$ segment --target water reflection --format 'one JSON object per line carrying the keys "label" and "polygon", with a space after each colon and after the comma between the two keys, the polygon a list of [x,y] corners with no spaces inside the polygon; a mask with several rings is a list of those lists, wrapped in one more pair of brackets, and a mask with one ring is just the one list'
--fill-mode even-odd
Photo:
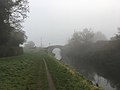
{"label": "water reflection", "polygon": [[108,80],[103,77],[98,75],[99,74],[94,73],[93,77],[94,75],[94,80],[93,83],[95,84],[97,84],[101,87],[105,89],[103,90],[116,90],[116,88],[113,88]]}
{"label": "water reflection", "polygon": [[58,48],[54,48],[56,49],[52,49],[54,50],[51,52],[55,54],[55,58],[59,60],[63,59],[62,58],[61,54],[61,50]]}
{"label": "water reflection", "polygon": [[[100,76],[96,73],[90,74],[90,72],[88,77],[84,72],[83,71],[83,75],[87,76],[87,78],[93,82],[93,84],[96,84],[94,85],[99,84],[97,85],[101,87],[105,90],[118,90],[115,88],[113,88],[108,80],[101,76]],[[56,48],[51,52],[55,54],[55,58],[59,60],[63,59],[62,58],[61,54],[61,50],[58,48]],[[81,71],[81,70],[80,69],[80,71]],[[91,78],[92,78],[92,79],[91,80]]]}

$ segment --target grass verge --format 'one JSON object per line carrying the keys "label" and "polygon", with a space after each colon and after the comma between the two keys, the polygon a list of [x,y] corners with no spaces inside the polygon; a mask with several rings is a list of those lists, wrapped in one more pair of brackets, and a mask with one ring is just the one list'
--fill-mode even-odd
{"label": "grass verge", "polygon": [[67,66],[53,58],[49,56],[45,55],[44,57],[47,62],[49,70],[51,74],[57,90],[101,90],[101,89],[93,85],[90,81],[86,80],[83,76],[76,72],[75,70],[71,69]]}
{"label": "grass verge", "polygon": [[26,54],[24,55],[19,56],[4,58],[0,58],[0,90],[48,90],[48,85],[46,73],[43,61],[41,56],[33,54]]}

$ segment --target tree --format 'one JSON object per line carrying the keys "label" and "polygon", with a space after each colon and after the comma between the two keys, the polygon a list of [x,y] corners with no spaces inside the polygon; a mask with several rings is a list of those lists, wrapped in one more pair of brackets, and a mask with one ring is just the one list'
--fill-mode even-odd
{"label": "tree", "polygon": [[69,43],[79,43],[80,44],[92,42],[92,39],[94,35],[94,32],[90,29],[87,28],[83,29],[83,31],[75,32],[74,33],[72,39],[69,40]]}
{"label": "tree", "polygon": [[7,0],[0,0],[0,45],[2,45],[6,44],[7,40],[8,41],[10,34],[10,33],[12,29],[12,27],[10,27],[9,18],[10,12],[9,14],[10,6],[9,8]]}
{"label": "tree", "polygon": [[120,28],[118,28],[118,32],[115,36],[110,39],[112,40],[120,40]]}
{"label": "tree", "polygon": [[93,42],[100,41],[106,41],[107,39],[107,37],[101,32],[97,32],[94,34],[93,41]]}
{"label": "tree", "polygon": [[22,43],[26,40],[26,36],[25,33],[22,29],[23,29],[22,24],[27,16],[27,12],[29,11],[28,4],[27,0],[0,0],[0,57],[9,56],[18,55],[23,53],[23,50],[20,46],[19,48],[19,44],[24,44]]}
{"label": "tree", "polygon": [[[22,26],[21,24],[27,16],[27,12],[29,11],[28,7],[27,0],[0,0],[0,45],[4,45],[8,44],[9,39],[12,37],[11,34],[11,32],[15,32],[13,33],[20,32],[18,33],[22,32],[20,33],[24,32],[22,30]],[[24,35],[23,37],[25,37]],[[20,43],[22,43],[21,41]]]}
{"label": "tree", "polygon": [[35,47],[35,43],[32,41],[30,41],[25,44],[25,48],[29,48],[30,49]]}
{"label": "tree", "polygon": [[8,46],[12,46],[19,47],[19,44],[22,44],[26,41],[27,37],[28,36],[26,36],[24,31],[13,31],[15,32],[11,32],[10,38],[7,44]]}
{"label": "tree", "polygon": [[13,27],[17,30],[21,30],[22,28],[22,27],[21,23],[25,21],[23,20],[27,17],[27,13],[29,10],[28,1],[26,0],[13,0],[15,1],[11,0],[14,1],[12,3],[12,7],[10,9],[10,14],[9,21],[12,27]]}

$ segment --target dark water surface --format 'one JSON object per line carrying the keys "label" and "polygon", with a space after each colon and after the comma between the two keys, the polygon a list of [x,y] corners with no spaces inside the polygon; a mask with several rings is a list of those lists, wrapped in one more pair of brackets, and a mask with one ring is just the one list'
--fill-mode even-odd
{"label": "dark water surface", "polygon": [[[91,74],[88,75],[90,76],[86,75],[85,74],[86,78],[87,78],[92,81],[94,83],[92,84],[97,84],[105,90],[118,90],[116,88],[112,87],[111,83],[108,81],[110,80],[108,80],[103,77],[99,75],[95,72]],[[55,58],[59,60],[63,59],[62,58],[61,54],[61,50],[59,48],[55,48],[52,52],[55,54]],[[76,68],[77,68],[77,67],[76,66]],[[87,76],[88,76],[89,77],[87,77]],[[92,79],[91,80],[91,78],[92,78]]]}

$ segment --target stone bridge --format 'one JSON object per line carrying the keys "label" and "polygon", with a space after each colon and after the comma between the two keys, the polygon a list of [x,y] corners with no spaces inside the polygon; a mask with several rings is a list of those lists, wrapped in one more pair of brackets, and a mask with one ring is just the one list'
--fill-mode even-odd
{"label": "stone bridge", "polygon": [[55,48],[59,48],[61,51],[63,47],[62,45],[54,45],[52,46],[48,46],[47,48],[48,52],[52,53],[52,52]]}

